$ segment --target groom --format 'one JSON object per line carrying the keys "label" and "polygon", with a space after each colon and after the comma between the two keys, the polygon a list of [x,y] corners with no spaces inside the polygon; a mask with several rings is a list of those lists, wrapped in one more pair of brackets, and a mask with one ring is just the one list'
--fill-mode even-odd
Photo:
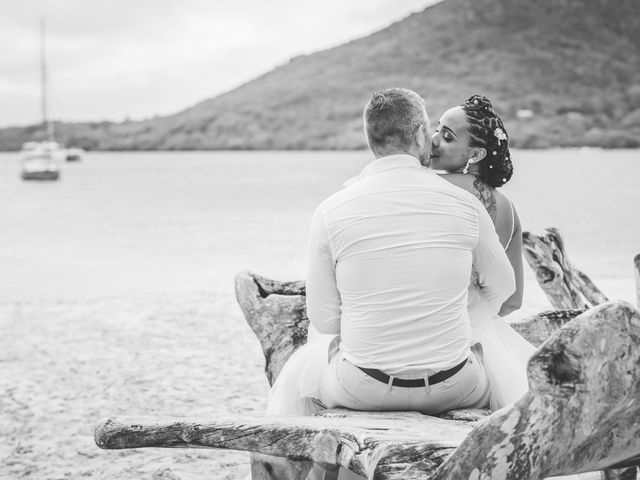
{"label": "groom", "polygon": [[311,324],[322,333],[341,335],[340,348],[324,371],[321,387],[321,401],[328,407],[345,407],[357,410],[412,410],[434,415],[451,409],[481,407],[488,405],[489,387],[484,367],[470,349],[470,324],[467,312],[467,293],[473,268],[477,273],[481,290],[495,313],[515,289],[514,274],[488,214],[473,195],[439,177],[435,172],[425,168],[430,151],[429,122],[423,98],[411,90],[395,88],[374,93],[364,109],[364,124],[368,144],[375,157],[347,187],[323,201],[316,210],[310,230],[310,246],[307,282],[307,310]]}
{"label": "groom", "polygon": [[[473,269],[477,274],[480,289],[494,313],[515,289],[514,273],[486,210],[472,194],[448,182],[426,167],[430,149],[428,118],[423,98],[411,90],[394,88],[375,93],[364,109],[364,124],[368,144],[375,157],[348,186],[322,202],[316,210],[309,232],[309,260],[306,289],[307,311],[311,324],[321,333],[341,335],[339,350],[324,369],[320,392],[322,402],[329,408],[340,407],[366,411],[411,410],[433,415],[454,409],[487,406],[490,392],[484,367],[470,349],[471,333],[467,309],[467,294]],[[314,465],[308,479],[336,478],[338,467]]]}

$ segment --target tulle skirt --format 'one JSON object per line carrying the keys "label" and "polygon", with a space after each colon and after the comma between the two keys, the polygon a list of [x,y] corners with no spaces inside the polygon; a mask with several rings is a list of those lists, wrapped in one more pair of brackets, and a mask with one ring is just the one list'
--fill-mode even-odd
{"label": "tulle skirt", "polygon": [[469,308],[469,315],[472,332],[472,344],[481,344],[481,355],[489,381],[491,389],[490,406],[491,410],[496,410],[513,403],[520,399],[528,391],[527,362],[536,348],[528,342],[519,334],[501,317],[493,315],[486,303],[481,299],[474,299]]}
{"label": "tulle skirt", "polygon": [[320,387],[323,370],[328,365],[331,353],[337,346],[340,337],[333,335],[324,335],[317,332],[310,326],[308,338],[308,343],[299,348],[286,362],[270,391],[267,409],[267,415],[313,415],[324,408],[320,402]]}

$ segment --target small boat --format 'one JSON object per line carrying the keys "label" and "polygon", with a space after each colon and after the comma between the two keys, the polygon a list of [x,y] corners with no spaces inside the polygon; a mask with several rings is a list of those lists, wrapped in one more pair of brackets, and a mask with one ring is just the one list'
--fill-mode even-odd
{"label": "small boat", "polygon": [[63,151],[61,147],[57,142],[51,141],[43,141],[41,142],[27,142],[23,144],[21,152],[22,156],[22,169],[21,178],[24,180],[57,180],[60,176],[60,156]]}
{"label": "small boat", "polygon": [[21,178],[24,180],[58,180],[60,176],[60,162],[61,156],[65,154],[64,147],[54,140],[54,132],[53,125],[48,116],[47,93],[47,79],[45,49],[44,37],[45,39],[44,21],[41,21],[40,30],[41,37],[40,52],[41,101],[42,115],[42,123],[46,139],[44,140],[25,142],[22,146],[21,152],[22,156],[22,167]]}
{"label": "small boat", "polygon": [[86,152],[81,148],[73,147],[66,149],[66,153],[65,158],[67,162],[77,162],[82,160],[82,158]]}

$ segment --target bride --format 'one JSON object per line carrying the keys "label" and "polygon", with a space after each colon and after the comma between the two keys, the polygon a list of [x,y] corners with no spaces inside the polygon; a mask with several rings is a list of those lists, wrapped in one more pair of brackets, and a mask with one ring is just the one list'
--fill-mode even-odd
{"label": "bride", "polygon": [[[491,387],[490,407],[494,410],[517,401],[527,390],[526,364],[535,347],[525,340],[500,317],[517,310],[521,305],[523,285],[522,250],[522,234],[517,212],[507,197],[496,189],[506,183],[511,177],[513,170],[508,144],[508,137],[502,121],[486,97],[474,95],[462,104],[444,113],[431,140],[431,169],[443,171],[443,177],[454,184],[471,192],[480,200],[493,220],[497,233],[515,272],[517,290],[502,306],[499,313],[491,311],[483,298],[482,290],[472,277],[468,307],[472,330],[473,342],[481,353]],[[313,414],[324,408],[318,399],[322,372],[338,345],[340,338],[330,335],[321,335],[310,327],[308,343],[296,351],[285,365],[270,392],[267,413],[273,415]]]}
{"label": "bride", "polygon": [[473,95],[461,105],[446,111],[440,120],[431,141],[431,168],[445,172],[442,177],[475,195],[487,210],[494,223],[499,238],[514,270],[516,282],[516,291],[502,306],[496,317],[483,300],[482,291],[472,279],[469,291],[468,310],[471,323],[473,341],[479,345],[491,387],[490,407],[493,411],[516,401],[528,390],[526,366],[534,348],[501,318],[520,308],[523,294],[522,232],[518,215],[511,201],[497,188],[508,182],[512,175],[513,169],[506,130],[501,119],[494,110],[490,101],[485,96]]}

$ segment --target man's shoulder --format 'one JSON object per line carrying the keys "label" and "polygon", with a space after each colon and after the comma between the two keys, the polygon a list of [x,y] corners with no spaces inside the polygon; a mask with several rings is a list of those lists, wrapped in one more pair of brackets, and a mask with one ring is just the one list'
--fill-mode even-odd
{"label": "man's shoulder", "polygon": [[385,174],[366,177],[348,183],[341,189],[328,196],[318,205],[317,210],[325,213],[350,203],[364,197],[371,197],[372,195],[390,193],[397,196],[403,191],[408,192],[424,191],[436,196],[441,195],[453,201],[459,205],[465,205],[471,208],[476,209],[481,206],[474,195],[442,178],[434,172],[426,169],[420,170],[416,169],[411,174],[411,182],[401,182],[402,189],[398,189],[396,181],[388,183]]}
{"label": "man's shoulder", "polygon": [[348,201],[349,199],[354,197],[355,190],[353,185],[349,185],[335,192],[320,202],[316,209],[317,212],[325,213],[332,210]]}
{"label": "man's shoulder", "polygon": [[374,192],[378,189],[375,185],[378,175],[372,176],[360,176],[354,177],[346,181],[342,186],[342,188],[333,193],[324,199],[321,204],[330,204],[338,202],[362,195],[363,193]]}

